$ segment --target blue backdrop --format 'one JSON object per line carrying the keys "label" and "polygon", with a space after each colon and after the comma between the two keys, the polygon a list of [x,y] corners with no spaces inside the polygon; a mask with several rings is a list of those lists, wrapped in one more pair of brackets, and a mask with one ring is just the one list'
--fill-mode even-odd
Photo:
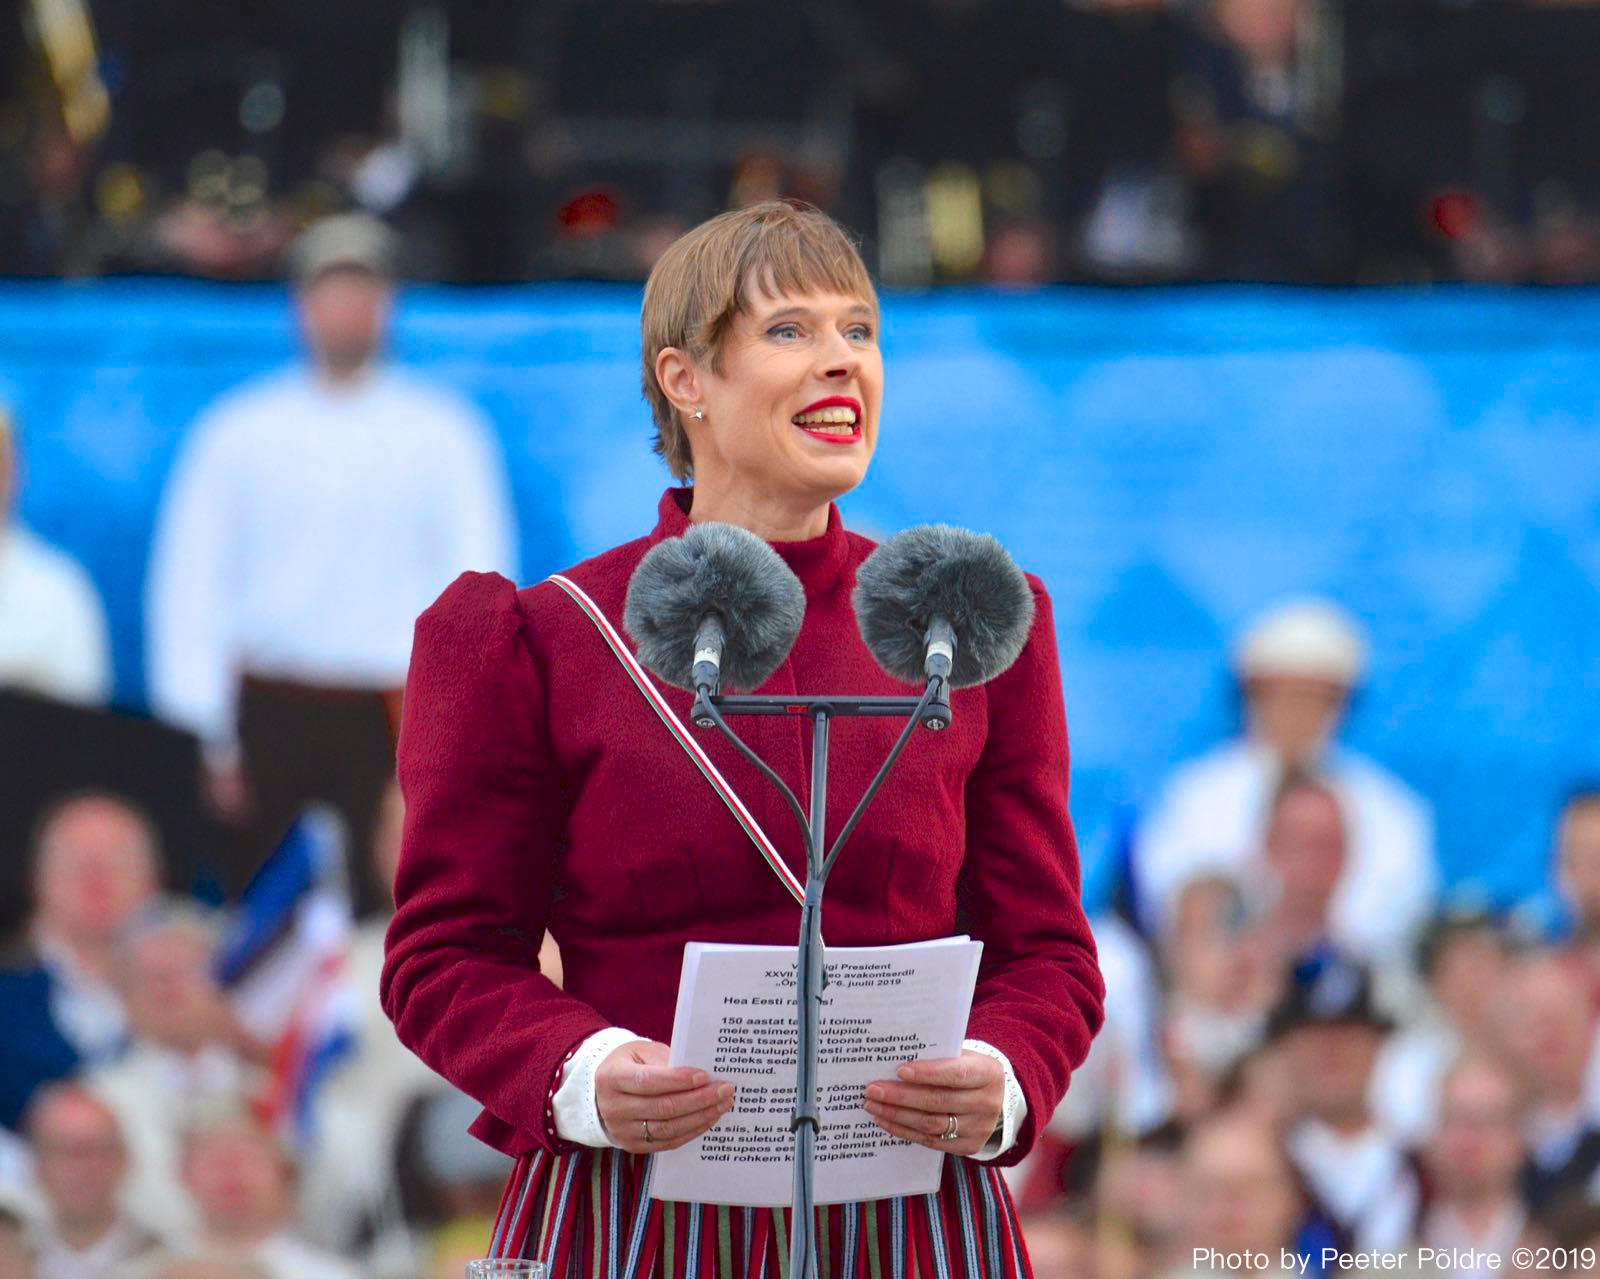
{"label": "blue backdrop", "polygon": [[[995,532],[1054,593],[1074,754],[1074,799],[1093,899],[1106,893],[1120,832],[1170,764],[1232,729],[1236,712],[1224,663],[1225,642],[1244,618],[1281,594],[1313,590],[1337,596],[1371,627],[1375,666],[1346,734],[1434,799],[1446,877],[1512,897],[1543,880],[1554,802],[1573,781],[1600,771],[1600,295],[1589,292],[1202,290],[1163,292],[950,293],[886,299],[888,381],[881,449],[868,483],[844,502],[848,522],[872,534],[940,518]],[[118,701],[142,701],[141,591],[154,510],[174,452],[202,405],[240,379],[295,357],[292,319],[282,290],[142,283],[0,288],[0,386],[23,426],[23,519],[85,562],[106,598],[114,633]],[[637,289],[588,286],[505,290],[415,289],[405,297],[398,324],[399,357],[473,398],[493,420],[512,480],[521,531],[525,580],[647,529],[666,474],[648,450],[649,418],[638,391]]]}

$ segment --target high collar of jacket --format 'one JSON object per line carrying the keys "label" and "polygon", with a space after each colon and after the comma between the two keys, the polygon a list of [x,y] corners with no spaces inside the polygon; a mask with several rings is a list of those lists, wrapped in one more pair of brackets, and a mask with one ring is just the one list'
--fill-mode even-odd
{"label": "high collar of jacket", "polygon": [[[808,593],[827,588],[837,581],[849,558],[849,541],[836,503],[829,503],[826,531],[818,537],[796,541],[779,541],[769,543],[794,573]],[[658,523],[651,537],[652,543],[684,534],[691,525],[689,514],[693,497],[693,487],[670,487],[663,493],[658,509]]]}

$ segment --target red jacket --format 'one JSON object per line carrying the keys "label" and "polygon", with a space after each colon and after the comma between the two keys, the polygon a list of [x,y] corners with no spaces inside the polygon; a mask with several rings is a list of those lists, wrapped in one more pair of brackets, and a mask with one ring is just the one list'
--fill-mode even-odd
{"label": "red jacket", "polygon": [[[405,1044],[486,1108],[472,1131],[506,1153],[571,1147],[556,1134],[550,1101],[563,1061],[587,1036],[611,1024],[669,1041],[685,942],[795,943],[799,908],[637,690],[578,605],[550,582],[519,591],[499,575],[467,573],[418,619],[398,753],[407,813],[382,985],[383,1003]],[[970,931],[985,947],[968,1033],[1007,1054],[1028,1102],[1028,1118],[1005,1162],[1020,1159],[1059,1100],[1102,1018],[1103,984],[1079,896],[1079,865],[1067,805],[1068,752],[1051,608],[1042,586],[1031,578],[1038,610],[1031,636],[1015,666],[985,686],[955,693],[951,729],[915,735],[830,875],[822,922],[830,945],[894,944]],[[880,671],[859,636],[849,600],[856,569],[874,544],[844,530],[834,507],[824,537],[774,545],[805,586],[808,610],[798,643],[761,692],[903,694],[907,689]],[[901,726],[895,719],[856,719],[833,724],[829,786],[830,839],[861,795]],[[668,490],[655,532],[582,563],[569,572],[619,628],[632,570],[652,544],[686,530],[688,490]],[[771,786],[713,731],[697,731],[712,758],[802,879],[806,862],[799,828]],[[809,729],[799,717],[736,719],[742,736],[803,797],[809,784]],[[565,989],[538,974],[536,955],[546,926],[562,948]],[[669,688],[667,698],[686,723],[690,694]]]}

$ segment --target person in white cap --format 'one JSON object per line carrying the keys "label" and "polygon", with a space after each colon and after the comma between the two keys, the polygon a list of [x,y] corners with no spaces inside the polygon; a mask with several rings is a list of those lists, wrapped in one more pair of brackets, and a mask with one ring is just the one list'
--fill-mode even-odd
{"label": "person in white cap", "polygon": [[[307,802],[334,804],[350,827],[351,847],[366,848],[393,766],[393,735],[416,615],[464,569],[515,573],[513,519],[505,471],[481,414],[461,399],[388,364],[383,357],[394,288],[397,248],[393,232],[371,216],[347,213],[313,224],[291,251],[295,305],[309,361],[232,391],[207,410],[184,442],[160,509],[147,587],[149,698],[158,716],[196,732],[204,744],[212,802],[241,833],[223,874],[235,892]],[[358,904],[369,908],[388,899],[380,885],[358,878]]]}
{"label": "person in white cap", "polygon": [[1133,874],[1141,921],[1158,932],[1182,885],[1197,874],[1220,871],[1246,877],[1262,869],[1266,818],[1279,781],[1290,768],[1318,777],[1339,798],[1347,823],[1347,864],[1335,887],[1329,913],[1333,941],[1353,956],[1376,962],[1399,959],[1428,916],[1437,889],[1432,812],[1423,799],[1375,761],[1335,742],[1351,694],[1366,673],[1367,647],[1357,623],[1336,604],[1309,597],[1283,603],[1265,613],[1241,635],[1233,653],[1233,667],[1244,694],[1245,732],[1176,769],[1134,837]]}

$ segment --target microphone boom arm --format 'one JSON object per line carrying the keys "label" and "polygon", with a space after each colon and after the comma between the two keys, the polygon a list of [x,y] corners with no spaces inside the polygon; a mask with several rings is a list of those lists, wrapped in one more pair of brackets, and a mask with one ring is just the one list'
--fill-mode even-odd
{"label": "microphone boom arm", "polygon": [[716,727],[732,745],[776,787],[800,825],[803,840],[809,849],[812,841],[811,826],[797,798],[780,776],[745,743],[726,721],[716,704],[720,699],[713,694],[709,696],[703,687],[697,694],[690,714],[698,727]]}
{"label": "microphone boom arm", "polygon": [[867,808],[917,728],[925,723],[924,712],[935,697],[935,680],[930,680],[927,689],[917,703],[901,733],[833,844],[822,864],[821,872],[824,877],[830,872],[846,841],[864,815]]}

